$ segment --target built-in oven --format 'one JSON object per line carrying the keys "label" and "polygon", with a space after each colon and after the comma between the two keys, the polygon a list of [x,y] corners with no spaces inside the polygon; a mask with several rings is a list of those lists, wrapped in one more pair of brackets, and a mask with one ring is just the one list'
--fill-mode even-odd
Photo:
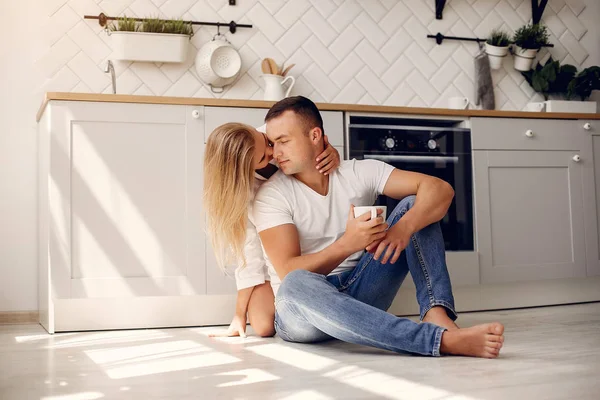
{"label": "built-in oven", "polygon": [[[417,172],[441,178],[452,186],[455,192],[455,196],[447,213],[440,222],[446,249],[453,251],[474,251],[472,160],[469,121],[460,120],[417,118],[400,118],[373,116],[349,115],[347,122],[347,151],[350,159],[374,159],[383,161],[399,169]],[[399,201],[383,195],[377,199],[376,205],[387,205],[389,214]]]}

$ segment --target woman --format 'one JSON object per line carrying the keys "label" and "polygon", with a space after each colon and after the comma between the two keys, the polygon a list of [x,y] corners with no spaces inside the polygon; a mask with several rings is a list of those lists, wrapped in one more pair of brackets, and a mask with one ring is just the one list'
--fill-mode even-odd
{"label": "woman", "polygon": [[[277,171],[277,167],[271,164],[273,149],[265,134],[248,125],[237,123],[228,123],[216,128],[208,138],[205,150],[204,169],[204,206],[208,221],[208,230],[219,267],[224,270],[230,265],[237,265],[235,272],[236,284],[238,291],[235,314],[228,330],[221,334],[215,334],[210,336],[245,336],[246,314],[250,323],[256,334],[265,337],[274,336],[274,293],[271,282],[277,287],[280,280],[273,269],[269,270],[266,265],[259,237],[253,222],[251,204],[254,195],[261,184]],[[317,158],[316,166],[324,175],[341,164],[338,152],[329,143],[325,135],[326,148]]]}

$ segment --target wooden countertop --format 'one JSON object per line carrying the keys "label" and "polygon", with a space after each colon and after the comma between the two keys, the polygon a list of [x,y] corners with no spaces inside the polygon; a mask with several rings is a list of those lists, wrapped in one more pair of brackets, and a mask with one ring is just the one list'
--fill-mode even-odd
{"label": "wooden countertop", "polygon": [[[335,111],[381,113],[423,115],[450,116],[475,117],[531,118],[546,119],[579,119],[596,120],[600,119],[600,114],[572,113],[557,113],[487,110],[461,110],[437,108],[427,108],[348,104],[322,103],[315,103],[321,111]],[[275,103],[270,101],[220,99],[191,98],[175,97],[153,96],[120,95],[106,94],[81,93],[48,92],[36,116],[38,123],[41,118],[49,101],[82,101],[157,104],[232,107],[255,108],[269,108]]]}

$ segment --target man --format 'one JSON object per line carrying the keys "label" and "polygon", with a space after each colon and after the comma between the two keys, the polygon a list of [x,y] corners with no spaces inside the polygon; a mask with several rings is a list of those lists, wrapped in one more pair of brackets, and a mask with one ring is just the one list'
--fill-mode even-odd
{"label": "man", "polygon": [[[303,97],[285,98],[273,106],[266,115],[267,135],[274,146],[274,155],[281,169],[256,193],[254,208],[256,224],[264,249],[282,282],[276,296],[275,329],[284,340],[295,342],[315,342],[333,338],[395,351],[434,356],[453,354],[493,358],[498,356],[503,343],[503,326],[497,322],[461,329],[455,325],[454,299],[445,261],[445,252],[439,221],[446,213],[454,194],[452,188],[446,182],[430,176],[396,169],[385,163],[373,160],[344,161],[337,170],[324,177],[313,166],[313,160],[323,149],[323,126],[320,114],[313,102]],[[415,282],[421,313],[421,324],[386,313],[409,270]],[[370,221],[368,213],[354,219],[353,206],[372,205],[380,193],[402,201],[390,214],[386,224],[380,216]]]}

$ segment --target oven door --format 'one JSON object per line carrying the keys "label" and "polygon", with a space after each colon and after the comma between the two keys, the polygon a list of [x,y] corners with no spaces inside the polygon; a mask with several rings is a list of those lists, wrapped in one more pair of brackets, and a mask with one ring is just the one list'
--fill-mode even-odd
{"label": "oven door", "polygon": [[[435,176],[449,183],[455,189],[455,196],[446,215],[440,222],[446,250],[457,251],[474,251],[473,217],[471,154],[460,154],[453,156],[411,155],[382,155],[365,154],[364,159],[377,159],[385,162],[399,169]],[[376,205],[386,205],[390,213],[399,201],[383,195],[377,199]]]}

